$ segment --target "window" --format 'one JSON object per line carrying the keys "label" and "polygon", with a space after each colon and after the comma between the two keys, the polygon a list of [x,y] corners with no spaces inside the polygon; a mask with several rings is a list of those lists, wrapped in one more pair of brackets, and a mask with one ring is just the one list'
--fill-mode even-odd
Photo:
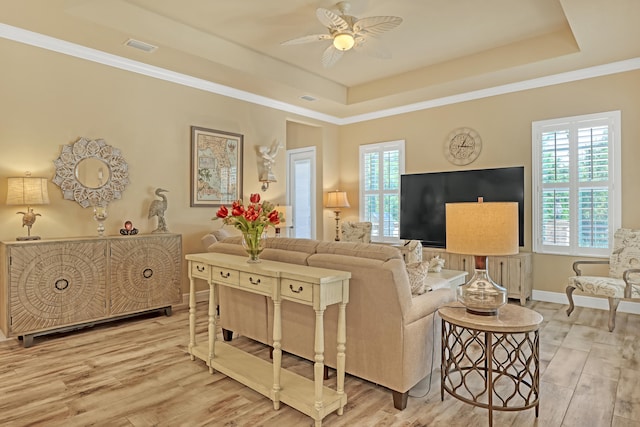
{"label": "window", "polygon": [[532,122],[533,168],[533,216],[534,252],[588,256],[609,256],[612,248],[614,231],[621,225],[620,170],[621,124],[620,111],[615,111],[567,118]]}
{"label": "window", "polygon": [[404,141],[402,140],[360,146],[360,217],[362,221],[372,221],[372,241],[383,242],[399,242],[400,189],[400,177],[404,172]]}

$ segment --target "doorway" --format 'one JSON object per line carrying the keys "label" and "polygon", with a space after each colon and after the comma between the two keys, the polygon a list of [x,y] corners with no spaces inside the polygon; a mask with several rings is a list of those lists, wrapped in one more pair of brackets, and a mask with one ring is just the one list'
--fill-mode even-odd
{"label": "doorway", "polygon": [[289,237],[315,239],[316,235],[316,185],[315,181],[316,171],[316,147],[306,147],[304,148],[287,150],[287,204],[292,206],[293,222],[292,220],[293,228],[289,228]]}

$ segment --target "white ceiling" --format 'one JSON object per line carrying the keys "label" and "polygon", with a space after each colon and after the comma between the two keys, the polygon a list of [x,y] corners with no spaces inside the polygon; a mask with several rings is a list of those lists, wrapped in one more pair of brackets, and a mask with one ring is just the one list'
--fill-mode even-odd
{"label": "white ceiling", "polygon": [[[323,69],[320,58],[329,41],[283,47],[280,42],[300,36],[326,32],[314,13],[318,7],[336,10],[333,0],[109,0],[27,0],[20,2],[0,0],[0,22],[162,68],[340,118],[352,116],[461,94],[640,57],[640,0],[352,0],[350,14],[359,17],[382,15],[401,16],[403,24],[379,37],[392,53],[392,59],[381,59],[350,51],[332,68]],[[158,46],[154,53],[145,53],[123,45],[129,37]],[[301,100],[303,94],[318,99],[312,102]]]}

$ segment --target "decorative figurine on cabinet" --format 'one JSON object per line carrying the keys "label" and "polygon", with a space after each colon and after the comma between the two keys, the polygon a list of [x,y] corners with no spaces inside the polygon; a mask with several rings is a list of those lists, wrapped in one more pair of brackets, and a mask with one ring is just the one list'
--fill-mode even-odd
{"label": "decorative figurine on cabinet", "polygon": [[127,220],[124,224],[124,228],[120,229],[120,234],[123,235],[134,235],[138,234],[138,229],[134,228],[132,222]]}
{"label": "decorative figurine on cabinet", "polygon": [[168,204],[167,197],[161,193],[169,191],[161,188],[157,188],[155,191],[155,195],[161,198],[161,200],[153,200],[150,206],[148,218],[157,217],[158,221],[156,229],[151,232],[155,233],[167,233],[169,232],[164,218],[164,214],[167,208]]}

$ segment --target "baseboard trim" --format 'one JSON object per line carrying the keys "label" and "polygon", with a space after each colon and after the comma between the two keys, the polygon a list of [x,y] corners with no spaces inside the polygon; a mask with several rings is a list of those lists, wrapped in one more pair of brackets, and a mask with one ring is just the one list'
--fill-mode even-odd
{"label": "baseboard trim", "polygon": [[[577,295],[574,294],[573,297],[575,306],[605,310],[609,311],[608,300],[605,298],[600,298],[587,296]],[[568,305],[568,300],[565,293],[532,290],[532,299],[538,301],[557,303],[561,304]],[[640,304],[629,301],[621,301],[617,311],[634,314],[640,314]]]}
{"label": "baseboard trim", "polygon": [[[203,290],[201,291],[197,291],[196,294],[196,302],[207,302],[209,299],[209,290]],[[189,304],[189,294],[187,293],[182,295],[182,302],[177,305],[173,305],[176,309],[181,308],[188,308]]]}

